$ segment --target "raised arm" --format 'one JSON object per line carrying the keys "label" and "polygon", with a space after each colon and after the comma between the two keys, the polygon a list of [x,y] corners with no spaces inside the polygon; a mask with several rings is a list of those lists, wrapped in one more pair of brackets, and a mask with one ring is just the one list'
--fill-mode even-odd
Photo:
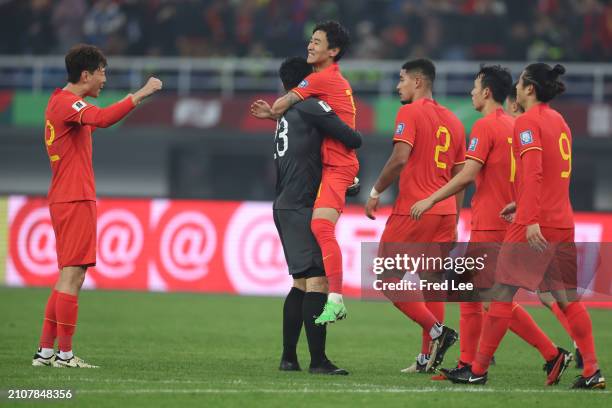
{"label": "raised arm", "polygon": [[125,117],[137,104],[162,88],[162,82],[156,78],[150,78],[144,86],[133,94],[129,94],[122,100],[105,108],[100,108],[90,104],[82,113],[80,120],[81,125],[89,125],[98,128],[105,128],[113,125]]}
{"label": "raised arm", "polygon": [[302,99],[295,93],[291,91],[283,96],[278,98],[273,104],[271,108],[271,112],[272,116],[278,118],[284,114],[288,109],[296,103]]}

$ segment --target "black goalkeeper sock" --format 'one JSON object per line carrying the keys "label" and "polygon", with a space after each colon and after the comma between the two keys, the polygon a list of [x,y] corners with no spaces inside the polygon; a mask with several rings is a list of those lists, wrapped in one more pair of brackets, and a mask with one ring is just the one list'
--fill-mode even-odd
{"label": "black goalkeeper sock", "polygon": [[322,312],[327,299],[327,294],[318,292],[307,292],[304,297],[303,306],[303,317],[308,344],[311,357],[311,367],[315,367],[320,366],[323,361],[327,359],[325,354],[326,332],[326,325],[316,325],[315,320]]}
{"label": "black goalkeeper sock", "polygon": [[293,362],[297,360],[296,348],[303,322],[302,317],[302,306],[305,294],[305,292],[295,287],[292,287],[284,302],[283,313],[283,351],[282,360],[292,361]]}

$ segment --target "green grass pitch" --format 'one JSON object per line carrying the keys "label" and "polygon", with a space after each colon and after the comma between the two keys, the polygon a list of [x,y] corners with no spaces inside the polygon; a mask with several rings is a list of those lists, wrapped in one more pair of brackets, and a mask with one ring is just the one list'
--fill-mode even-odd
{"label": "green grass pitch", "polygon": [[[570,368],[558,386],[547,389],[540,354],[511,333],[505,338],[496,356],[497,365],[490,370],[489,384],[483,387],[458,387],[447,382],[431,381],[427,375],[401,374],[399,370],[411,364],[420,344],[420,329],[387,303],[348,301],[349,318],[328,329],[328,357],[352,373],[347,377],[312,376],[306,372],[286,373],[277,371],[281,348],[281,298],[248,297],[190,294],[165,294],[95,291],[83,292],[80,299],[79,324],[75,340],[77,355],[102,367],[96,370],[39,368],[30,367],[31,359],[37,343],[48,289],[0,289],[0,389],[71,389],[75,391],[74,399],[45,405],[35,401],[8,401],[4,391],[0,405],[90,407],[213,407],[359,406],[472,407],[561,407],[586,408],[612,406],[612,391],[575,392],[568,389],[578,370]],[[591,310],[600,362],[605,374],[612,373],[612,310]],[[557,344],[570,349],[571,342],[553,315],[543,308],[528,308],[534,317]],[[302,367],[307,369],[309,360],[303,332],[298,350]],[[448,305],[447,320],[452,327],[458,327],[458,306]],[[458,355],[458,344],[448,352],[444,366],[453,365]]]}

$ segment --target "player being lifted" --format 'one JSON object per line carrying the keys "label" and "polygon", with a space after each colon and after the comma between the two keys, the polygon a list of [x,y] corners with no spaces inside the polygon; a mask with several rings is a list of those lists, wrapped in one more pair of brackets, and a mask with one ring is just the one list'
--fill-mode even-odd
{"label": "player being lifted", "polygon": [[[452,243],[455,239],[458,214],[463,196],[447,199],[438,204],[418,222],[410,218],[410,209],[415,202],[428,196],[444,185],[452,176],[460,171],[465,160],[465,131],[459,119],[449,110],[433,100],[432,91],[435,78],[435,67],[430,60],[418,59],[403,64],[397,89],[403,106],[398,111],[393,139],[393,151],[371,191],[365,209],[367,217],[374,219],[380,196],[399,176],[399,192],[381,238],[379,254],[386,251],[386,247],[399,243]],[[444,302],[408,302],[391,299],[396,307],[409,318],[417,322],[423,329],[422,351],[417,360],[418,371],[424,372],[431,371],[441,363],[446,351],[457,339],[457,333],[442,324],[444,319]]]}
{"label": "player being lifted", "polygon": [[[508,215],[515,209],[516,215],[505,236],[496,273],[496,301],[492,302],[485,320],[478,351],[472,366],[466,366],[446,376],[454,383],[483,384],[487,382],[487,372],[490,359],[502,340],[512,320],[512,300],[520,286],[529,290],[551,291],[566,317],[575,340],[583,356],[584,366],[582,374],[573,384],[573,388],[594,389],[605,389],[605,380],[598,366],[595,350],[591,319],[584,305],[576,300],[576,280],[573,212],[569,196],[569,189],[571,170],[571,131],[562,116],[548,105],[553,98],[564,91],[565,87],[558,77],[565,73],[565,68],[558,64],[553,68],[543,62],[528,65],[521,74],[517,87],[517,102],[527,111],[516,119],[513,135],[513,150],[517,165],[517,197],[516,206],[508,205],[502,214]],[[550,372],[558,371],[558,378],[569,362],[568,358],[557,362]],[[524,249],[517,255],[516,249],[524,242],[531,248],[528,252]],[[530,258],[535,258],[535,262],[529,262]]]}
{"label": "player being lifted", "polygon": [[[85,97],[98,97],[106,81],[105,71],[107,63],[105,57],[99,49],[93,46],[80,44],[72,48],[65,57],[65,61],[69,83],[62,89],[56,89],[50,97],[45,113],[45,129],[44,140],[50,162],[52,176],[48,196],[49,207],[56,243],[59,272],[59,277],[46,305],[39,348],[32,361],[33,366],[75,367],[88,368],[96,367],[75,356],[72,349],[72,339],[77,325],[78,295],[85,278],[87,268],[96,265],[96,194],[92,158],[92,132],[99,127],[109,127],[123,118],[144,99],[162,88],[162,81],[151,77],[143,88],[106,108],[99,108],[84,101]],[[54,346],[57,338],[59,351],[55,355]]]}
{"label": "player being lifted", "polygon": [[[342,121],[325,102],[315,98],[310,98],[292,105],[278,121],[274,144],[274,156],[277,173],[276,196],[273,207],[274,220],[281,240],[289,270],[293,278],[293,286],[285,300],[283,311],[283,354],[279,368],[284,371],[300,371],[296,349],[303,322],[305,328],[311,359],[309,372],[319,374],[344,375],[349,374],[346,370],[336,367],[325,355],[326,325],[315,325],[315,318],[321,314],[327,299],[328,286],[323,265],[321,251],[311,231],[310,224],[318,187],[321,180],[321,145],[324,135],[335,138],[350,148],[358,148],[361,144],[361,135]],[[299,84],[312,70],[303,57],[295,57],[284,60],[278,72],[285,88],[288,92]]]}
{"label": "player being lifted", "polygon": [[[345,192],[354,182],[359,169],[359,163],[354,149],[350,149],[335,138],[327,137],[323,140],[321,151],[323,167],[322,177],[314,207],[311,229],[321,249],[326,274],[329,284],[329,295],[323,312],[317,319],[317,324],[331,323],[346,317],[346,310],[342,296],[342,254],[335,235],[335,226],[345,206]],[[326,102],[347,125],[355,129],[356,111],[351,86],[339,70],[338,62],[346,52],[349,44],[349,35],[347,30],[335,20],[316,24],[309,43],[307,61],[313,68],[313,72],[290,92],[276,100],[271,108],[266,102],[259,100],[252,104],[252,114],[259,118],[278,119],[286,110],[299,101],[315,96]]]}
{"label": "player being lifted", "polygon": [[[481,291],[477,299],[460,303],[460,356],[457,368],[472,364],[475,357],[481,332],[484,312],[482,303],[479,299],[486,299],[486,291],[494,285],[495,261],[509,224],[498,215],[508,203],[514,201],[513,184],[515,173],[515,165],[512,150],[512,135],[514,127],[514,118],[503,111],[502,104],[507,97],[512,87],[512,78],[508,70],[496,65],[482,67],[476,75],[471,95],[474,108],[483,115],[473,126],[466,156],[466,163],[462,171],[443,187],[427,198],[414,204],[411,210],[412,219],[418,220],[437,203],[463,190],[472,182],[476,182],[476,192],[472,200],[472,228],[469,245],[465,256],[475,258],[479,256],[487,257],[486,268],[473,277],[472,282]],[[568,352],[562,349],[558,349],[539,327],[522,306],[514,303],[512,309],[512,319],[509,329],[538,350],[546,362],[547,371],[550,375],[556,363],[567,358]],[[551,384],[558,381],[559,372],[555,371],[548,380]],[[443,374],[449,371],[442,369]]]}

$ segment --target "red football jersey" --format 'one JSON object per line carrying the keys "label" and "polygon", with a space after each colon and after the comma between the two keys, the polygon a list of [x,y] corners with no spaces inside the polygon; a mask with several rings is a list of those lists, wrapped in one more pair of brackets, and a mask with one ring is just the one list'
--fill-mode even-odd
{"label": "red football jersey", "polygon": [[[412,103],[402,106],[398,112],[396,120],[396,128],[393,141],[408,143],[413,147],[407,163],[400,175],[399,186],[399,193],[393,209],[393,214],[409,215],[412,206],[415,202],[426,198],[443,186],[451,179],[451,171],[454,166],[465,162],[465,130],[458,118],[449,110],[430,99],[420,99]],[[428,213],[435,215],[448,215],[457,213],[455,197],[450,197],[435,205]]]}
{"label": "red football jersey", "polygon": [[[295,88],[291,91],[303,99],[313,96],[325,101],[345,123],[355,129],[355,124],[356,110],[351,87],[347,80],[342,75],[336,62],[322,71],[314,72],[309,75]],[[356,153],[354,149],[349,149],[339,141],[329,137],[323,139],[321,151],[323,164],[337,166],[349,166],[358,164]]]}
{"label": "red football jersey", "polygon": [[530,225],[538,222],[542,227],[563,228],[574,228],[573,212],[570,201],[569,192],[572,158],[572,137],[570,129],[561,115],[546,104],[542,103],[535,106],[515,120],[513,147],[517,164],[517,211],[515,222],[521,225]]}
{"label": "red football jersey", "polygon": [[45,114],[45,143],[50,160],[52,175],[48,196],[49,203],[66,202],[84,200],[95,200],[96,196],[92,157],[91,127],[81,125],[80,121],[84,112],[92,106],[80,97],[66,90],[56,89],[50,97]]}
{"label": "red football jersey", "polygon": [[476,178],[476,191],[471,202],[472,214],[472,230],[505,230],[510,224],[500,218],[499,213],[503,207],[514,200],[513,185],[516,167],[513,155],[512,145],[514,126],[514,118],[500,108],[476,121],[472,129],[471,135],[466,154],[466,158],[478,161],[484,165]]}

